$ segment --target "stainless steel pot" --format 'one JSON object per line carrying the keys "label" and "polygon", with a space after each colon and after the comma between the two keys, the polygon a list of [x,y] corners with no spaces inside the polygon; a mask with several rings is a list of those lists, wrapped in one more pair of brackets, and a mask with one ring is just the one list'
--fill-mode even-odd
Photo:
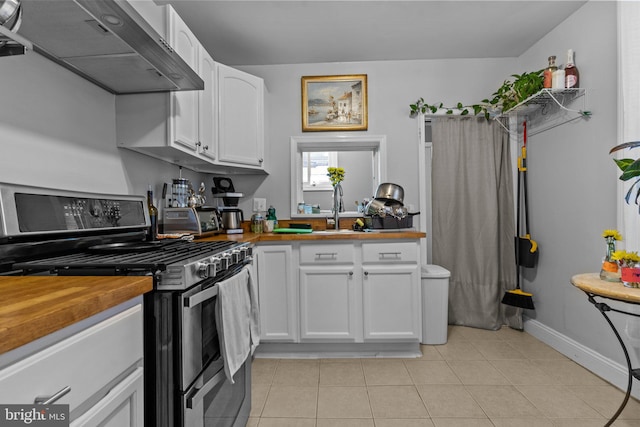
{"label": "stainless steel pot", "polygon": [[391,183],[383,183],[378,186],[376,191],[375,198],[379,199],[394,200],[403,203],[404,195],[404,189],[399,185]]}
{"label": "stainless steel pot", "polygon": [[367,203],[364,211],[366,215],[375,216],[375,215],[384,217],[386,215],[385,202],[381,200],[374,199]]}
{"label": "stainless steel pot", "polygon": [[244,221],[242,209],[225,209],[220,212],[222,224],[225,229],[238,229],[242,228],[242,222]]}
{"label": "stainless steel pot", "polygon": [[16,31],[20,25],[21,17],[20,0],[0,0],[0,25],[3,25],[11,31]]}

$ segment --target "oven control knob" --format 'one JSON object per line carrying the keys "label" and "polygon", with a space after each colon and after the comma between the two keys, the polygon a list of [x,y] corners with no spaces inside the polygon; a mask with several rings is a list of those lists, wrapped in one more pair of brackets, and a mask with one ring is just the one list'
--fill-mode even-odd
{"label": "oven control knob", "polygon": [[196,264],[196,271],[199,277],[203,279],[209,277],[209,264],[200,262]]}
{"label": "oven control knob", "polygon": [[234,264],[239,262],[244,258],[243,254],[240,250],[236,249],[231,250],[231,254],[232,260]]}
{"label": "oven control knob", "polygon": [[232,264],[232,262],[231,255],[227,253],[223,253],[220,258],[221,264],[221,270],[225,270],[229,268]]}
{"label": "oven control knob", "polygon": [[247,246],[246,246],[239,249],[242,255],[242,259],[245,259],[251,256],[252,254],[252,248]]}
{"label": "oven control knob", "polygon": [[219,257],[215,256],[210,258],[210,262],[208,265],[208,273],[209,277],[215,277],[218,272],[221,271],[221,261]]}

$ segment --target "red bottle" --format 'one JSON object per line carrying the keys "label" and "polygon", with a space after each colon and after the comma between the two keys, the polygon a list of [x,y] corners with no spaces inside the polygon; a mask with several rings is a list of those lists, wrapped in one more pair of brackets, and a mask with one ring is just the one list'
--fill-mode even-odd
{"label": "red bottle", "polygon": [[577,68],[574,62],[574,53],[572,49],[569,49],[567,55],[567,62],[565,66],[565,88],[579,88],[579,73]]}

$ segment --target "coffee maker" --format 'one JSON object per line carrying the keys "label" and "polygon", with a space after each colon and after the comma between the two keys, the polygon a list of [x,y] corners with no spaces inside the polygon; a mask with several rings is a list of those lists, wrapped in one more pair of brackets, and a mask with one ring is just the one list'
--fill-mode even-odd
{"label": "coffee maker", "polygon": [[227,234],[239,234],[243,232],[242,224],[244,220],[243,211],[238,208],[239,199],[243,197],[243,193],[236,192],[231,179],[223,177],[213,177],[214,185],[211,190],[214,199],[218,199],[218,210],[220,214],[222,226]]}

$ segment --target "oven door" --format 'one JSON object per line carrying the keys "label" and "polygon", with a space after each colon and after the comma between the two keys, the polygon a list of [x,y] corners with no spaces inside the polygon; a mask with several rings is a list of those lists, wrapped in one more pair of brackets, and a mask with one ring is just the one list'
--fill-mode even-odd
{"label": "oven door", "polygon": [[222,368],[215,372],[215,368],[212,364],[183,396],[184,420],[184,426],[193,427],[243,427],[248,423],[251,407],[251,357],[249,357],[234,376],[234,385],[227,380],[225,372]]}
{"label": "oven door", "polygon": [[209,279],[181,294],[179,304],[181,314],[179,331],[180,335],[181,366],[180,373],[180,390],[185,392],[210,364],[222,366],[221,355],[221,349],[216,325],[215,310],[218,299],[218,288],[214,279]]}

